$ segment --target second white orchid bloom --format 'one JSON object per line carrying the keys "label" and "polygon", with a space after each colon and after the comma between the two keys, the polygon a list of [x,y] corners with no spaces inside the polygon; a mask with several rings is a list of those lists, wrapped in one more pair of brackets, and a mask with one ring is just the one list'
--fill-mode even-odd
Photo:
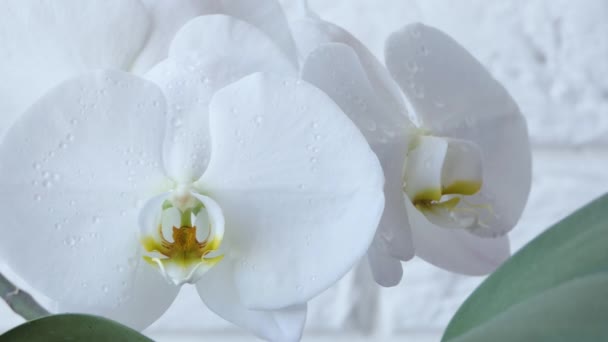
{"label": "second white orchid bloom", "polygon": [[[509,242],[505,234],[514,227],[526,203],[531,181],[531,156],[525,120],[510,95],[468,52],[452,39],[436,29],[419,24],[409,25],[389,38],[386,47],[387,72],[360,42],[340,28],[310,15],[292,23],[296,33],[296,40],[305,61],[301,77],[327,92],[360,128],[382,163],[386,179],[385,192],[387,203],[375,240],[368,254],[374,277],[379,284],[390,287],[398,284],[402,276],[401,261],[409,260],[414,254],[444,269],[463,274],[480,275],[490,273],[510,255]],[[396,84],[400,87],[415,113],[414,124],[410,121]]]}

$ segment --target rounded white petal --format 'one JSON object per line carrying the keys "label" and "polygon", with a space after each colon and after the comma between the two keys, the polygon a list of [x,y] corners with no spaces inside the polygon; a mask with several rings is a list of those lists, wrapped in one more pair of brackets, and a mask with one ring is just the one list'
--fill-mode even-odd
{"label": "rounded white petal", "polygon": [[321,46],[308,55],[302,69],[302,79],[311,83],[327,93],[341,108],[357,126],[364,135],[381,162],[386,180],[385,189],[386,205],[380,225],[378,229],[376,242],[383,244],[377,248],[403,260],[410,260],[414,255],[402,193],[404,160],[407,153],[409,139],[408,134],[411,129],[411,121],[401,112],[395,112],[377,95],[356,53],[347,44],[329,43]]}
{"label": "rounded white petal", "polygon": [[448,221],[441,222],[441,226],[434,224],[417,209],[410,201],[406,201],[406,206],[408,213],[417,256],[436,266],[449,271],[469,275],[483,275],[491,273],[503,262],[511,256],[508,237],[485,238],[474,235],[467,231],[462,229],[455,225],[449,228]]}
{"label": "rounded white petal", "polygon": [[320,19],[313,13],[309,13],[309,17],[293,21],[290,23],[296,44],[298,48],[298,53],[301,60],[305,61],[310,53],[322,45],[329,43],[339,43],[344,44],[352,48],[358,56],[365,71],[367,77],[372,85],[372,89],[385,105],[394,112],[407,116],[407,112],[403,96],[399,88],[386,69],[370,51],[366,46],[346,30],[332,23],[327,22]]}
{"label": "rounded white petal", "polygon": [[225,244],[230,251],[225,256],[236,260],[235,273],[236,287],[245,306],[258,309],[275,309],[303,303],[327,288],[347,272],[369,247],[383,209],[383,177],[379,163],[360,132],[328,96],[304,81],[263,74],[255,74],[223,89],[216,94],[211,104],[212,157],[208,169],[197,184],[201,191],[219,203],[226,218]]}
{"label": "rounded white petal", "polygon": [[[9,132],[0,148],[0,197],[3,204],[0,209],[4,222],[1,228],[0,252],[3,258],[29,284],[67,310],[100,314],[140,328],[156,319],[174,298],[175,290],[160,277],[140,268],[149,266],[142,261],[137,222],[137,216],[143,200],[163,186],[164,176],[160,165],[164,127],[164,101],[161,93],[154,85],[120,72],[97,72],[67,81],[43,97],[20,118]],[[154,294],[149,311],[141,294]]]}
{"label": "rounded white petal", "polygon": [[185,182],[196,180],[201,176],[209,161],[210,147],[208,121],[208,107],[211,96],[219,89],[251,73],[263,71],[274,71],[286,74],[296,74],[295,69],[279,48],[262,32],[254,26],[242,21],[223,15],[207,15],[192,20],[178,32],[171,46],[169,59],[162,62],[149,72],[146,77],[160,86],[167,98],[169,112],[164,155],[165,167],[174,179]]}
{"label": "rounded white petal", "polygon": [[199,295],[208,308],[224,319],[243,328],[268,341],[299,341],[305,324],[307,308],[306,304],[274,310],[250,310],[239,300],[239,292],[236,288],[234,276],[234,265],[228,261],[220,263],[208,272],[196,285]]}
{"label": "rounded white petal", "polygon": [[291,36],[288,25],[281,7],[276,0],[258,0],[254,1],[246,0],[183,0],[177,1],[155,0],[142,0],[151,15],[154,24],[147,43],[135,65],[135,69],[144,71],[167,56],[167,49],[176,32],[189,20],[198,16],[222,14],[244,21],[256,27],[276,43],[288,57],[295,68],[297,61],[295,45]]}
{"label": "rounded white petal", "polygon": [[391,73],[410,101],[425,127],[435,135],[469,140],[481,149],[483,173],[483,185],[480,193],[467,199],[472,203],[490,206],[495,215],[486,218],[485,226],[472,231],[480,236],[494,236],[504,234],[513,228],[524,208],[529,192],[531,180],[531,151],[525,121],[514,101],[508,93],[473,56],[451,38],[437,30],[420,24],[412,24],[391,35],[386,44],[386,63]]}
{"label": "rounded white petal", "polygon": [[388,287],[396,286],[401,280],[403,275],[403,271],[400,259],[398,259],[389,255],[378,247],[379,244],[374,241],[367,254],[369,263],[374,280],[381,286]]}
{"label": "rounded white petal", "polygon": [[27,0],[5,0],[0,3],[0,41],[2,45],[0,56],[0,73],[2,80],[0,87],[0,134],[1,137],[19,115],[41,96],[59,83],[86,70],[102,68],[128,69],[145,41],[149,26],[149,19],[140,3],[135,0],[84,1],[76,0],[65,0],[60,3],[50,0],[39,1]]}

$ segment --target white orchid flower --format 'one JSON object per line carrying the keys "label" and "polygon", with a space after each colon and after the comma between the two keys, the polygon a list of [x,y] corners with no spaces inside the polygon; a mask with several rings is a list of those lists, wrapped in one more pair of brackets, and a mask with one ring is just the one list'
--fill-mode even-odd
{"label": "white orchid flower", "polygon": [[[176,33],[167,57],[142,78],[117,71],[98,71],[67,80],[42,97],[17,120],[0,146],[0,185],[4,205],[0,256],[29,284],[57,303],[56,312],[84,312],[105,316],[141,330],[167,310],[182,284],[195,284],[203,302],[220,316],[268,340],[286,341],[299,339],[306,316],[306,302],[341,278],[368,250],[383,210],[383,176],[380,164],[361,133],[336,104],[319,89],[297,78],[297,60],[291,37],[273,31],[278,28],[249,7],[247,14],[263,22],[262,26],[223,13],[195,18]],[[286,23],[278,6],[263,13]]]}
{"label": "white orchid flower", "polygon": [[[383,286],[394,286],[402,279],[401,261],[409,260],[414,254],[435,265],[450,271],[471,275],[482,275],[491,272],[510,255],[509,241],[505,234],[512,229],[522,213],[529,192],[531,179],[531,157],[526,124],[516,104],[504,88],[460,45],[438,30],[419,24],[409,25],[389,38],[386,47],[387,71],[362,44],[346,31],[313,15],[308,15],[291,23],[304,63],[301,77],[321,88],[333,98],[362,131],[382,163],[386,179],[385,190],[386,204],[381,223],[368,256],[375,280]],[[414,110],[417,127],[408,118],[406,108],[396,91],[395,80]]]}

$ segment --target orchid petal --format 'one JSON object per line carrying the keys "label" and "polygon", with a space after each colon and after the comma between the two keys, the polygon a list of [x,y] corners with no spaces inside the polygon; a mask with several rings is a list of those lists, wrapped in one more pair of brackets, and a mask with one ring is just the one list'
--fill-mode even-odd
{"label": "orchid petal", "polygon": [[104,68],[128,69],[143,45],[149,28],[149,19],[145,14],[145,10],[137,0],[82,1],[78,0],[67,0],[58,5],[55,1],[7,0],[0,3],[0,40],[2,44],[0,55],[0,74],[3,78],[0,87],[0,137],[10,126],[32,103],[49,90],[61,82],[86,70]]}
{"label": "orchid petal", "polygon": [[386,205],[377,233],[376,243],[382,244],[378,248],[402,260],[410,260],[414,253],[408,226],[407,214],[404,208],[402,188],[404,160],[408,149],[408,133],[411,129],[411,124],[408,118],[400,112],[394,112],[377,96],[357,55],[351,48],[343,44],[331,43],[322,46],[310,53],[302,68],[302,79],[318,87],[329,95],[361,130],[382,164],[386,181],[385,187]]}
{"label": "orchid petal", "polygon": [[208,308],[221,317],[253,333],[263,339],[270,341],[299,341],[305,324],[307,308],[305,304],[287,308],[265,311],[247,309],[239,299],[239,293],[235,285],[234,272],[234,266],[229,262],[223,262],[215,267],[195,285],[201,298]]}
{"label": "orchid petal", "polygon": [[306,18],[295,20],[290,23],[294,37],[297,46],[300,59],[305,61],[309,54],[321,46],[330,43],[339,43],[347,45],[353,49],[359,58],[375,94],[392,112],[407,116],[406,106],[401,91],[386,69],[370,51],[366,46],[346,30],[332,23],[321,20],[315,13],[309,11],[309,16]]}
{"label": "orchid petal", "polygon": [[[265,74],[253,74],[219,91],[212,100],[210,122],[212,141],[212,157],[208,168],[196,185],[202,193],[214,198],[224,210],[226,225],[225,243],[230,250],[226,257],[235,260],[235,281],[241,300],[246,307],[257,309],[277,309],[303,303],[327,288],[345,274],[365,252],[371,242],[383,208],[383,176],[378,160],[357,128],[325,94],[304,81]],[[349,247],[336,252],[336,245]]]}
{"label": "orchid petal", "polygon": [[297,66],[296,50],[285,16],[279,3],[275,0],[258,0],[254,1],[242,0],[185,0],[175,1],[153,0],[142,0],[153,18],[154,25],[147,44],[135,66],[137,70],[146,70],[161,60],[167,58],[167,50],[173,37],[186,22],[198,16],[220,14],[232,17],[248,23],[256,27],[277,44],[290,60],[293,66]]}
{"label": "orchid petal", "polygon": [[162,146],[159,139],[164,129],[164,103],[162,94],[154,85],[121,72],[101,71],[67,81],[40,99],[15,123],[0,147],[0,187],[2,187],[0,213],[4,219],[0,249],[3,258],[20,276],[41,293],[58,302],[59,310],[103,315],[134,327],[143,328],[159,317],[172,301],[178,291],[143,263],[137,226],[138,213],[143,199],[162,188],[165,177],[160,166]]}
{"label": "orchid petal", "polygon": [[441,226],[434,224],[409,201],[405,201],[412,231],[417,256],[436,266],[449,271],[469,275],[484,275],[492,272],[511,255],[508,237],[486,238],[478,237],[465,230],[461,229],[455,224],[451,227],[446,227],[448,222],[442,222]]}
{"label": "orchid petal", "polygon": [[208,164],[210,151],[208,106],[211,96],[219,89],[251,73],[262,71],[274,71],[286,74],[295,74],[295,70],[278,47],[262,32],[248,23],[222,15],[208,15],[191,20],[178,32],[171,46],[169,59],[162,62],[149,72],[146,77],[160,86],[167,98],[169,112],[164,155],[165,166],[171,176],[177,181],[188,182],[199,178]]}
{"label": "orchid petal", "polygon": [[438,30],[421,24],[412,24],[391,35],[386,44],[386,65],[410,101],[426,129],[436,135],[471,141],[480,148],[483,168],[483,185],[479,193],[466,198],[473,204],[489,206],[495,215],[486,215],[483,225],[470,231],[481,236],[492,236],[503,235],[512,229],[523,211],[529,192],[531,180],[531,151],[525,121],[514,101],[505,89],[484,68],[480,63],[455,41]]}
{"label": "orchid petal", "polygon": [[388,287],[396,286],[401,281],[403,274],[402,264],[400,260],[387,254],[386,252],[377,247],[382,244],[375,241],[374,242],[368,251],[368,260],[374,280],[381,286]]}

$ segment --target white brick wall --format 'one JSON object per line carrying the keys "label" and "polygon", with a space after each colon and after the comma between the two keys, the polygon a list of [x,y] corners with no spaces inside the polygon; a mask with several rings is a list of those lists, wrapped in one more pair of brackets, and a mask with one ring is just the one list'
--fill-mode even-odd
{"label": "white brick wall", "polygon": [[[534,148],[534,173],[532,193],[522,220],[512,235],[514,248],[518,248],[550,225],[597,196],[608,191],[608,57],[608,3],[604,0],[519,0],[506,2],[479,0],[455,1],[439,0],[311,0],[312,7],[319,10],[324,18],[332,20],[350,30],[381,56],[385,37],[392,31],[411,21],[421,21],[438,27],[452,35],[474,53],[511,92],[527,117]],[[406,264],[404,282],[396,288],[380,289],[372,284],[366,266],[356,269],[336,285],[311,303],[305,341],[414,341],[436,341],[455,310],[481,280],[449,274],[416,260]],[[243,335],[204,308],[193,289],[184,289],[174,306],[146,332],[160,341],[194,341],[203,336],[207,340],[244,341],[252,339],[247,335]],[[0,303],[0,332],[18,324],[21,320]]]}

